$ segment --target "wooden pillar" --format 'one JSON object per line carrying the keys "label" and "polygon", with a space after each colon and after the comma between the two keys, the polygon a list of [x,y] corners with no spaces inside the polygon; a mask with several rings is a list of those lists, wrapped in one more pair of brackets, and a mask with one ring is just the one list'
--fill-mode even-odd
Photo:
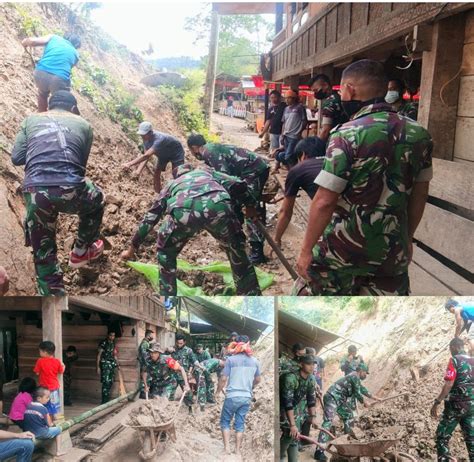
{"label": "wooden pillar", "polygon": [[218,12],[213,9],[212,14],[210,39],[209,46],[208,63],[205,86],[204,101],[204,111],[208,124],[210,124],[210,119],[213,111],[214,95],[214,88],[217,64],[218,47],[219,27],[220,21]]}
{"label": "wooden pillar", "polygon": [[[420,97],[420,106],[418,116],[418,122],[428,130],[433,138],[434,146],[433,156],[441,159],[452,160],[453,155],[459,87],[459,71],[461,66],[464,35],[465,18],[462,13],[436,22],[433,27],[432,34],[431,50],[423,52]],[[443,102],[440,95],[442,89],[442,94],[445,104]]]}
{"label": "wooden pillar", "polygon": [[[42,325],[43,341],[52,341],[55,345],[55,357],[62,362],[62,353],[63,349],[62,340],[62,311],[67,311],[67,297],[48,296],[42,298]],[[63,378],[61,374],[59,379],[60,387],[60,399],[61,413],[64,413],[64,399]]]}

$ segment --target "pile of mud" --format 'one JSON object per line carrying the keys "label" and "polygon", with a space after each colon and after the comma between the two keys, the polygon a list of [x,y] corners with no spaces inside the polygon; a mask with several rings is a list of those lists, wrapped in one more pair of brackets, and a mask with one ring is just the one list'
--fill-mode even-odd
{"label": "pile of mud", "polygon": [[214,273],[208,273],[203,271],[195,270],[189,271],[177,270],[177,278],[190,287],[195,288],[200,288],[208,295],[215,295],[225,293],[226,285],[222,276],[222,275]]}
{"label": "pile of mud", "polygon": [[[417,381],[407,378],[405,387],[396,392],[410,391],[410,394],[368,409],[360,418],[358,426],[368,434],[384,434],[386,428],[394,425],[404,427],[405,431],[398,446],[399,450],[406,452],[422,460],[436,460],[435,436],[439,419],[434,419],[429,415],[434,399],[440,392],[443,383],[439,379],[443,377],[446,366],[442,361],[430,368],[426,374]],[[450,442],[451,454],[459,460],[468,460],[466,449],[459,426]],[[439,409],[440,414],[443,408],[442,404]]]}
{"label": "pile of mud", "polygon": [[142,426],[147,427],[160,425],[171,421],[175,415],[178,404],[177,402],[169,401],[165,398],[156,397],[150,400],[145,401],[143,405],[133,410],[125,423],[130,426]]}

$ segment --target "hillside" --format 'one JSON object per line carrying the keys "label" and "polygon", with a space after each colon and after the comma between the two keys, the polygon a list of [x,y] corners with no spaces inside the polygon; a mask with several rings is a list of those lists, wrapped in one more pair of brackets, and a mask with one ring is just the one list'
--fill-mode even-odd
{"label": "hillside", "polygon": [[[77,225],[77,217],[63,216],[58,220],[57,239],[59,259],[65,272],[66,289],[72,294],[90,293],[109,294],[120,294],[132,289],[138,294],[150,291],[143,279],[120,261],[120,253],[128,243],[144,213],[150,205],[154,196],[152,182],[151,165],[138,182],[130,173],[121,171],[121,164],[135,157],[139,152],[137,137],[134,133],[139,122],[144,119],[151,121],[156,129],[173,134],[184,142],[184,134],[176,119],[171,106],[159,92],[139,83],[142,78],[153,71],[145,61],[116,42],[96,27],[72,13],[64,4],[22,4],[2,3],[0,7],[0,80],[2,84],[2,96],[0,103],[0,211],[4,225],[0,229],[0,264],[6,267],[11,279],[9,295],[35,294],[34,273],[30,248],[24,247],[24,238],[21,224],[24,216],[24,209],[21,188],[23,169],[14,167],[10,160],[10,154],[17,131],[24,117],[36,111],[36,89],[33,79],[33,61],[21,45],[21,39],[28,35],[39,35],[73,30],[81,35],[83,45],[80,50],[81,58],[79,65],[73,72],[73,91],[78,100],[82,116],[93,125],[95,137],[87,171],[88,176],[103,189],[107,197],[107,205],[103,221],[102,236],[106,242],[106,252],[96,263],[80,270],[70,270],[67,266],[68,254],[73,242]],[[181,256],[191,262],[202,261],[202,255],[192,249],[207,249],[214,241],[207,235],[197,237]],[[143,247],[139,257],[142,261],[155,262],[154,232]],[[225,258],[215,243],[212,258]],[[36,60],[41,56],[42,49],[37,49],[34,56]]]}
{"label": "hillside", "polygon": [[[337,333],[351,340],[341,348],[340,339],[327,347],[331,348],[335,347],[336,352],[326,352],[323,356],[327,362],[326,387],[342,376],[339,366],[339,362],[350,341],[360,342],[359,352],[369,365],[370,373],[364,384],[370,391],[381,397],[393,396],[398,393],[409,392],[408,396],[379,404],[368,410],[360,408],[361,416],[359,425],[367,435],[382,435],[388,426],[401,426],[399,450],[406,451],[422,461],[436,460],[435,435],[438,421],[431,418],[429,413],[433,401],[438,395],[443,385],[444,372],[450,356],[447,344],[451,339],[454,332],[454,317],[444,310],[445,298],[435,297],[422,297],[396,298],[387,297],[376,300],[373,309],[362,312],[355,306],[360,302],[354,299],[345,309],[345,318]],[[452,453],[459,461],[467,460],[465,445],[458,427],[451,442]],[[420,366],[432,358],[440,349],[444,350],[427,365],[425,373]],[[410,369],[419,371],[419,379],[415,380]]]}

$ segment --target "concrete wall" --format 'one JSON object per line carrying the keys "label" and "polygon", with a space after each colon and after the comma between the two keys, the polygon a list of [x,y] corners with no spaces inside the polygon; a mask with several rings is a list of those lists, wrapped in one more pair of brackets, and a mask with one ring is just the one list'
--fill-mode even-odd
{"label": "concrete wall", "polygon": [[459,94],[459,101],[457,113],[456,128],[454,150],[454,161],[474,163],[474,150],[472,146],[472,138],[474,131],[474,11],[470,11],[467,15],[466,19],[465,34]]}

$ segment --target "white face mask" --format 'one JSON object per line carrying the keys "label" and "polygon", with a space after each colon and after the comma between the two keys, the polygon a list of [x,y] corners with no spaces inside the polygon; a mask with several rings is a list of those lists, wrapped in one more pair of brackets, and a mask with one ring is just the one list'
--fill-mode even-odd
{"label": "white face mask", "polygon": [[392,104],[398,100],[400,96],[400,95],[398,91],[389,90],[386,95],[385,97],[385,101],[390,104]]}

